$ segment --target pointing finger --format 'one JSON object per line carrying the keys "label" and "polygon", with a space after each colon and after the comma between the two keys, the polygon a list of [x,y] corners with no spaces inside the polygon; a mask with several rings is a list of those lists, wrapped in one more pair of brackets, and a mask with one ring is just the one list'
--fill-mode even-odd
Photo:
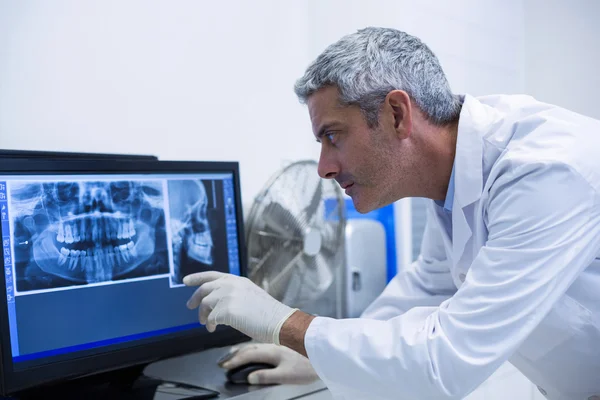
{"label": "pointing finger", "polygon": [[204,272],[196,273],[188,275],[184,277],[183,282],[186,286],[199,286],[205,283],[212,281],[228,275],[222,272],[216,271],[206,271]]}

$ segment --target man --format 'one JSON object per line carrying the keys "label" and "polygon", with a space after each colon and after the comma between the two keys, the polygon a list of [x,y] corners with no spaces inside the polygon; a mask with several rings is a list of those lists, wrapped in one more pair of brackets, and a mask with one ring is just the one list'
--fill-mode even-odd
{"label": "man", "polygon": [[[279,303],[245,278],[209,272],[186,276],[186,285],[201,285],[187,304],[191,309],[200,306],[200,319],[212,332],[217,324],[227,324],[262,342],[286,346],[309,358],[311,365],[337,399],[460,399],[469,394],[508,359],[551,399],[600,399],[600,136],[600,122],[525,96],[492,96],[480,98],[453,95],[436,57],[419,39],[392,29],[368,28],[345,37],[325,50],[309,67],[295,87],[298,98],[307,103],[314,133],[321,146],[319,176],[337,181],[352,198],[356,209],[364,213],[408,196],[432,198],[420,256],[408,269],[400,271],[360,319],[337,320],[309,315]],[[306,367],[305,360],[287,351],[276,351],[272,345],[242,352],[233,359],[267,357]],[[314,379],[314,371],[305,367],[305,378]]]}

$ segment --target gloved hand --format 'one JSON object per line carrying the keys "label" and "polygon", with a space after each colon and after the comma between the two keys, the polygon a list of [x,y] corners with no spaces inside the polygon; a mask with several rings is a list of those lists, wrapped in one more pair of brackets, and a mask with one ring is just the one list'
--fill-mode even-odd
{"label": "gloved hand", "polygon": [[245,345],[238,349],[232,349],[231,353],[219,361],[219,365],[227,370],[252,362],[262,362],[275,365],[274,369],[266,369],[255,371],[248,375],[248,380],[250,384],[306,384],[314,381],[320,379],[307,358],[292,350],[286,347],[269,344],[258,343]]}
{"label": "gloved hand", "polygon": [[214,332],[218,324],[228,325],[254,339],[260,342],[279,344],[279,334],[283,323],[298,309],[293,309],[276,300],[256,285],[246,278],[215,271],[208,271],[193,274],[186,276],[183,281],[186,286],[200,286],[194,293],[188,301],[187,306],[191,309],[199,307],[199,321],[207,326],[208,331]]}

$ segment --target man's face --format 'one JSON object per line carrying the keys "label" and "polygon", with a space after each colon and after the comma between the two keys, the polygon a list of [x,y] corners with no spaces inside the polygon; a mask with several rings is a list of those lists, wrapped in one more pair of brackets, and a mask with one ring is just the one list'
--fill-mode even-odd
{"label": "man's face", "polygon": [[386,205],[398,199],[394,189],[394,179],[400,172],[393,156],[395,143],[393,132],[381,125],[374,129],[369,127],[360,109],[356,106],[340,106],[338,99],[338,91],[336,87],[327,87],[312,94],[307,101],[314,135],[321,144],[321,151],[318,169],[319,174],[322,178],[335,179],[351,198],[357,211],[365,213]]}

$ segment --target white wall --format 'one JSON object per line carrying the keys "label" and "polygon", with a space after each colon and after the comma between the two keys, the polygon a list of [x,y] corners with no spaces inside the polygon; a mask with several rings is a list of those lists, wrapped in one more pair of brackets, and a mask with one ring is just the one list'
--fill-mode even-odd
{"label": "white wall", "polygon": [[600,118],[600,103],[597,98],[600,91],[600,25],[598,21],[600,14],[600,2],[596,0],[529,0],[525,3],[525,27],[526,49],[525,56],[526,92],[544,101],[562,106],[595,118]]}
{"label": "white wall", "polygon": [[456,91],[478,93],[521,90],[519,39],[522,22],[521,0],[502,2],[460,0],[452,2],[422,1],[328,1],[280,2],[275,0],[235,1],[230,2],[114,0],[98,1],[54,0],[50,2],[39,0],[12,1],[1,0],[0,8],[0,148],[139,153],[152,153],[164,159],[240,160],[244,203],[249,203],[268,178],[285,162],[302,158],[317,158],[318,147],[312,138],[306,110],[296,100],[292,87],[308,63],[328,44],[344,34],[370,24],[396,27],[420,36],[438,53]]}
{"label": "white wall", "polygon": [[93,1],[63,0],[44,1],[40,0],[12,1],[0,0],[0,148],[137,153],[150,153],[165,159],[211,160],[239,160],[243,185],[243,202],[249,203],[265,182],[285,161],[316,157],[318,148],[312,136],[306,110],[299,105],[293,91],[294,80],[301,76],[308,61],[307,7],[300,2],[281,2],[274,0],[235,1],[231,2],[114,0]]}
{"label": "white wall", "polygon": [[405,0],[374,0],[367,2],[359,0],[310,0],[310,19],[312,26],[310,30],[309,53],[312,58],[342,35],[368,25],[386,26],[404,30],[421,38],[436,53],[444,68],[454,91],[476,95],[495,93],[519,93],[523,91],[523,74],[522,70],[523,56],[523,11],[522,0],[495,1],[491,0],[455,0],[451,1],[423,0],[418,2]]}

